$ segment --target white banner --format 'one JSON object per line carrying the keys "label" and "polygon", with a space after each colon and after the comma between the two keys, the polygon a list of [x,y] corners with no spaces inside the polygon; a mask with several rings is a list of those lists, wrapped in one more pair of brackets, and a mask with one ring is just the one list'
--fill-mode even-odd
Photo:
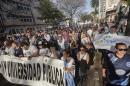
{"label": "white banner", "polygon": [[109,34],[101,34],[97,35],[97,36],[94,40],[93,42],[96,49],[106,49],[111,50],[112,46],[115,46],[116,43],[122,42],[128,45],[129,47],[130,43],[130,37],[126,36],[122,36]]}
{"label": "white banner", "polygon": [[32,58],[32,60],[24,61],[20,59],[13,56],[2,55],[4,56],[0,56],[0,72],[5,78],[6,79],[10,82],[12,83],[28,85],[35,86],[65,86],[64,73],[63,69],[64,65],[64,62],[60,60],[48,58],[49,57],[41,57],[43,56]]}

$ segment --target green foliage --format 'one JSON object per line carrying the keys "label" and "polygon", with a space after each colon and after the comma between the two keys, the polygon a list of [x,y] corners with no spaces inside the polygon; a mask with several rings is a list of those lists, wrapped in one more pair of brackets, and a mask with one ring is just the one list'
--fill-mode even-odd
{"label": "green foliage", "polygon": [[74,17],[79,16],[79,14],[81,14],[82,7],[86,6],[85,5],[85,0],[57,0],[58,2],[58,6],[64,13],[69,21],[69,26],[72,26],[74,22]]}
{"label": "green foliage", "polygon": [[128,5],[130,6],[130,0],[127,0]]}
{"label": "green foliage", "polygon": [[61,11],[59,11],[55,6],[54,8],[54,4],[51,2],[49,1],[51,0],[40,0],[40,7],[38,8],[42,16],[43,20],[47,23],[55,24],[63,20],[64,16]]}
{"label": "green foliage", "polygon": [[90,14],[82,14],[80,18],[81,21],[85,22],[87,20],[88,21],[93,19],[92,15]]}
{"label": "green foliage", "polygon": [[99,0],[91,0],[91,7],[95,8],[99,6]]}
{"label": "green foliage", "polygon": [[91,7],[95,9],[95,13],[97,14],[98,12],[99,0],[91,0]]}

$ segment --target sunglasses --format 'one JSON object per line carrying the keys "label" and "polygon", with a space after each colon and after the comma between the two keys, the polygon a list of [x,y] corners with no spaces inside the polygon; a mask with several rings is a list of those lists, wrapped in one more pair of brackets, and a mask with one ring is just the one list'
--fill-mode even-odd
{"label": "sunglasses", "polygon": [[129,49],[117,49],[120,51],[127,51]]}

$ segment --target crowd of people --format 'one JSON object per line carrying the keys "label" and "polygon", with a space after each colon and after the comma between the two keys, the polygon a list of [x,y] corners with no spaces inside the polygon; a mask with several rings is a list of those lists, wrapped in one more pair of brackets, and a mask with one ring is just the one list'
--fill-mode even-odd
{"label": "crowd of people", "polygon": [[[46,56],[53,59],[60,59],[64,61],[66,63],[65,66],[64,70],[68,72],[72,72],[72,76],[73,74],[71,81],[74,83],[67,83],[72,86],[77,85],[78,77],[81,76],[80,78],[81,80],[81,86],[82,86],[84,76],[86,76],[86,70],[82,70],[85,72],[80,71],[79,65],[79,61],[84,60],[86,64],[93,64],[93,56],[94,46],[93,47],[91,36],[92,38],[92,33],[90,30],[88,35],[87,30],[82,31],[82,30],[66,28],[65,28],[56,29],[56,30],[45,32],[47,31],[39,31],[35,32],[28,30],[27,32],[23,33],[19,33],[11,36],[7,35],[6,39],[0,44],[1,45],[0,49],[1,55],[12,55],[21,59],[24,59],[22,58],[29,60],[34,57],[35,58],[37,58],[39,56]],[[67,78],[68,74],[66,74],[66,80],[69,80]],[[90,59],[90,56],[91,56],[92,59]],[[85,68],[80,68],[83,69]],[[90,53],[88,53],[89,51]],[[66,81],[68,82],[70,81]]]}
{"label": "crowd of people", "polygon": [[[56,59],[60,59],[64,61],[64,71],[66,71],[65,78],[68,85],[69,86],[76,86],[79,84],[78,83],[81,85],[79,86],[83,86],[84,81],[86,80],[87,72],[90,68],[94,63],[95,49],[93,43],[93,41],[97,34],[106,33],[104,34],[109,33],[116,34],[116,27],[114,26],[112,26],[110,31],[107,26],[106,29],[102,29],[98,30],[97,27],[91,27],[90,29],[82,30],[84,29],[70,28],[63,28],[57,29],[50,31],[39,31],[35,32],[28,30],[28,31],[23,33],[19,33],[14,35],[9,36],[7,35],[6,39],[2,42],[0,42],[0,54],[3,55],[13,55],[21,59],[25,57],[28,61],[29,60],[34,57],[35,58],[37,58],[39,56],[48,56],[49,58]],[[108,60],[107,56],[102,58],[106,58],[107,58],[107,60],[105,59],[103,65],[103,77],[106,77],[105,72],[106,74],[106,70],[109,70],[110,63],[115,66],[118,70],[120,67],[120,63],[116,64],[117,63],[113,63],[113,59],[109,64]],[[124,55],[121,54],[107,54],[110,58],[116,58],[117,61],[116,55],[118,57],[125,57],[123,56],[127,53],[124,53]],[[127,47],[125,44],[119,44],[115,47],[119,50],[119,48],[117,47],[123,46],[120,51],[126,51]],[[126,84],[120,85],[123,84],[117,81],[117,83],[114,81],[107,86],[116,86],[116,85],[127,86]],[[122,75],[116,75],[122,80],[128,79],[126,77],[122,79]],[[127,71],[128,73],[130,68],[129,68],[125,68]],[[126,60],[129,61],[127,58],[128,57],[127,55]],[[122,62],[122,60],[120,59],[118,60]],[[114,56],[115,55],[115,57],[110,57],[113,56]],[[111,85],[114,83],[115,85]],[[80,81],[80,84],[79,82],[77,81]],[[116,79],[118,78],[113,78]],[[69,79],[68,77],[69,75]]]}

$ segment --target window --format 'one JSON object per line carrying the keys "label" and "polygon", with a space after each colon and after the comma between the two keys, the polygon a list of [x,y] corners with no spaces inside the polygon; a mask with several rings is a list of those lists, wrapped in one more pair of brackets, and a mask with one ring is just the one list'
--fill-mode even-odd
{"label": "window", "polygon": [[29,19],[26,19],[27,22],[29,22]]}
{"label": "window", "polygon": [[32,19],[29,19],[30,22],[32,22]]}
{"label": "window", "polygon": [[19,19],[23,22],[25,20],[23,19]]}
{"label": "window", "polygon": [[26,19],[24,19],[24,22],[26,22]]}
{"label": "window", "polygon": [[30,8],[25,8],[28,10],[30,10]]}
{"label": "window", "polygon": [[38,20],[42,20],[42,17],[37,17]]}

